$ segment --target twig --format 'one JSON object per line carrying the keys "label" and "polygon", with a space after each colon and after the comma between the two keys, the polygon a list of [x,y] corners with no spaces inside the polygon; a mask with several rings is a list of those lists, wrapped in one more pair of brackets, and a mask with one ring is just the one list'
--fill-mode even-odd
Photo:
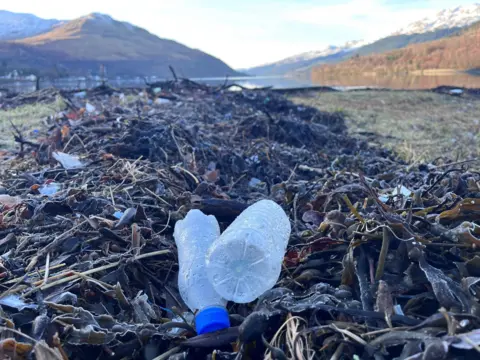
{"label": "twig", "polygon": [[295,172],[298,167],[298,163],[297,163],[294,168],[292,171],[291,169],[291,173],[289,177],[286,182],[286,183],[290,183],[290,182],[292,179],[296,174]]}
{"label": "twig", "polygon": [[383,275],[384,271],[385,262],[388,252],[389,249],[390,235],[388,230],[387,227],[383,227],[383,237],[381,250],[379,256],[376,273],[375,278],[376,281],[379,281]]}
{"label": "twig", "polygon": [[[39,290],[45,290],[52,287],[80,278],[80,277],[92,274],[118,266],[122,261],[118,261],[113,263],[112,263],[96,268],[85,271],[81,273],[74,273],[73,275],[42,286],[39,286],[33,289],[30,293],[33,293]],[[170,253],[170,250],[160,250],[154,252],[143,254],[134,257],[132,258],[136,261],[154,256],[167,254]]]}
{"label": "twig", "polygon": [[373,331],[365,333],[360,336],[364,337],[375,336],[381,334],[382,334],[394,331],[400,331],[407,330],[410,328],[408,327],[397,327],[395,328],[389,328],[378,330]]}
{"label": "twig", "polygon": [[49,275],[50,257],[50,253],[51,252],[47,253],[45,269],[44,280],[43,279],[43,284],[46,284],[48,280]]}
{"label": "twig", "polygon": [[344,343],[340,343],[336,350],[330,359],[331,360],[338,360],[342,354],[345,345]]}
{"label": "twig", "polygon": [[83,274],[75,271],[73,271],[72,274],[77,275],[87,281],[93,282],[94,283],[100,287],[102,287],[105,289],[103,290],[111,289],[115,289],[115,286],[109,284],[102,281]]}
{"label": "twig", "polygon": [[362,338],[348,330],[344,329],[341,329],[334,324],[331,324],[331,328],[334,330],[339,332],[347,336],[356,341],[360,344],[364,346],[367,346],[368,344]]}
{"label": "twig", "polygon": [[37,255],[41,256],[42,255],[49,252],[59,245],[59,244],[78,229],[89,221],[85,220],[84,221],[70,229],[58,236],[51,242],[46,246],[40,250],[39,251]]}
{"label": "twig", "polygon": [[171,130],[171,134],[172,138],[173,139],[179,153],[183,160],[185,157],[175,136],[174,132],[175,128],[172,126]]}
{"label": "twig", "polygon": [[170,65],[169,64],[169,68],[175,80],[175,82],[178,82],[178,78],[172,66]]}
{"label": "twig", "polygon": [[293,200],[294,219],[294,226],[296,232],[297,230],[297,206],[299,194],[297,193],[296,193]]}
{"label": "twig", "polygon": [[200,183],[198,179],[189,171],[177,165],[173,166],[172,165],[172,169],[179,169],[191,176],[193,180],[194,180],[197,185]]}
{"label": "twig", "polygon": [[76,134],[74,134],[68,141],[64,147],[63,150],[63,152],[65,152],[71,141],[75,138],[79,141],[84,149],[86,149],[84,142],[82,141],[80,137]]}
{"label": "twig", "polygon": [[437,166],[437,168],[442,168],[456,165],[460,165],[468,163],[479,162],[480,160],[480,158],[476,158],[478,159],[474,159],[462,161],[456,162],[440,165]]}
{"label": "twig", "polygon": [[116,205],[113,194],[111,185],[109,188],[111,200],[114,207]]}
{"label": "twig", "polygon": [[460,169],[450,169],[442,174],[429,188],[422,193],[422,197],[423,197],[431,191],[438,183],[450,173],[453,172],[461,172],[464,170]]}
{"label": "twig", "polygon": [[[39,271],[29,273],[21,277],[18,277],[10,280],[3,283],[1,284],[10,284],[15,283],[22,280],[23,279],[27,276],[31,276],[36,274],[37,272],[40,273],[45,272],[46,270],[46,268],[45,268],[38,270]],[[50,267],[50,270],[54,270],[65,266],[65,263],[61,263],[63,264],[58,264]],[[53,279],[55,277],[50,277],[50,279]],[[54,275],[57,276],[58,278],[58,275]],[[38,281],[41,282],[42,280]]]}
{"label": "twig", "polygon": [[461,337],[464,341],[470,344],[476,351],[480,353],[480,346],[469,338],[466,334],[461,335]]}
{"label": "twig", "polygon": [[346,194],[344,194],[343,193],[342,198],[354,216],[363,224],[365,224],[365,220],[363,218],[359,213],[357,209],[353,206],[350,200]]}
{"label": "twig", "polygon": [[181,349],[180,345],[169,350],[161,355],[158,356],[153,359],[154,360],[165,360],[169,358],[172,355],[180,351]]}
{"label": "twig", "polygon": [[171,216],[171,211],[169,211],[168,214],[167,222],[163,229],[157,234],[159,234],[163,233],[168,227],[170,222]]}
{"label": "twig", "polygon": [[153,196],[165,204],[169,206],[172,206],[169,203],[158,195],[154,193],[154,192],[147,188],[143,188]]}
{"label": "twig", "polygon": [[229,189],[230,192],[236,184],[246,176],[246,174],[242,174],[244,175],[241,175],[238,179],[233,182]]}

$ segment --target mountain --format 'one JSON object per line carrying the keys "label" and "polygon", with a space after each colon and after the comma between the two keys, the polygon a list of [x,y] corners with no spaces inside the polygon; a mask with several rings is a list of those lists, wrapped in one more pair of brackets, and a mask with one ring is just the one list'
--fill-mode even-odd
{"label": "mountain", "polygon": [[61,21],[53,19],[42,19],[31,14],[15,13],[4,10],[0,10],[0,40],[4,40],[19,39],[37,35],[49,31],[55,26],[61,23]]}
{"label": "mountain", "polygon": [[480,20],[480,3],[479,3],[468,6],[460,6],[455,8],[442,10],[432,17],[427,17],[421,20],[414,22],[392,34],[393,35],[405,35],[418,34],[443,29],[458,28],[465,27],[475,22]]}
{"label": "mountain", "polygon": [[341,63],[320,65],[313,68],[311,75],[313,81],[319,81],[327,76],[337,76],[371,74],[383,74],[388,75],[402,73],[416,74],[441,72],[445,73],[455,71],[466,71],[480,68],[480,20],[468,27],[458,31],[453,35],[437,40],[411,45],[404,48],[379,54],[363,56],[357,56]]}
{"label": "mountain", "polygon": [[279,75],[305,67],[317,63],[326,57],[337,58],[350,52],[360,47],[366,43],[362,40],[357,41],[350,41],[341,46],[332,45],[320,50],[307,52],[292,56],[279,61],[266,64],[252,68],[242,70],[251,75]]}
{"label": "mountain", "polygon": [[179,76],[191,77],[236,75],[240,74],[218,59],[197,49],[192,49],[172,40],[160,38],[139,27],[126,22],[118,21],[107,15],[95,13],[56,25],[49,31],[26,38],[0,42],[0,72],[4,73],[16,69],[21,69],[25,72],[53,75],[79,75],[98,74],[101,65],[105,66],[108,76],[145,76],[150,75],[171,76],[168,66],[173,66]]}
{"label": "mountain", "polygon": [[369,43],[353,42],[355,44],[350,47],[343,47],[331,46],[326,49],[332,49],[331,54],[324,50],[309,52],[290,57],[280,61],[244,70],[246,72],[253,75],[283,75],[294,72],[298,75],[304,75],[310,71],[312,67],[322,64],[329,64],[341,62],[355,56],[362,56],[374,54],[402,48],[412,44],[421,43],[439,39],[455,34],[458,30],[475,22],[480,20],[480,4],[474,4],[474,5],[442,10],[432,17],[426,18],[412,23],[390,35]]}

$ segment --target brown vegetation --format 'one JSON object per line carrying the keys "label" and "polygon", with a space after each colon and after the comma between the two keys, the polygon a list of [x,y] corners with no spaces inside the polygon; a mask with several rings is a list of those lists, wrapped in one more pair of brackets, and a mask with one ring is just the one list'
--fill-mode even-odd
{"label": "brown vegetation", "polygon": [[42,74],[58,72],[57,68],[61,69],[63,73],[71,75],[85,75],[91,71],[96,72],[101,64],[107,65],[109,75],[143,76],[147,75],[170,76],[168,65],[174,65],[180,76],[214,76],[237,75],[239,74],[218,59],[199,50],[189,48],[174,41],[160,38],[139,27],[113,20],[109,21],[96,19],[95,16],[86,16],[55,27],[49,32],[29,38],[7,42],[0,42],[0,60],[8,64],[8,69],[1,69],[5,72],[15,69],[24,69],[29,72],[38,72]]}
{"label": "brown vegetation", "polygon": [[314,107],[321,111],[342,113],[346,118],[348,130],[351,136],[363,138],[368,141],[393,150],[407,161],[412,162],[424,161],[428,162],[433,161],[440,156],[445,156],[452,159],[461,160],[480,157],[480,126],[478,114],[480,113],[480,98],[468,96],[456,97],[432,92],[418,91],[406,91],[361,90],[355,91],[314,93],[291,96],[291,100],[298,104]]}
{"label": "brown vegetation", "polygon": [[312,79],[320,78],[325,76],[325,74],[342,74],[385,73],[389,74],[394,73],[402,73],[421,74],[428,70],[433,70],[441,72],[459,70],[466,70],[480,68],[480,24],[476,24],[457,35],[430,42],[412,45],[405,48],[384,53],[365,56],[355,56],[348,60],[338,64],[330,65],[323,65],[313,68],[312,73]]}

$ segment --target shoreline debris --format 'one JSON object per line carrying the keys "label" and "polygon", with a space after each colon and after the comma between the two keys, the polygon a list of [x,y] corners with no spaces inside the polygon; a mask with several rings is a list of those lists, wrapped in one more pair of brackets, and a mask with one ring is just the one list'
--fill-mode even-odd
{"label": "shoreline debris", "polygon": [[[49,353],[65,359],[233,359],[237,358],[346,359],[477,359],[480,342],[480,224],[480,174],[471,168],[473,162],[458,164],[447,158],[430,164],[406,164],[393,153],[349,136],[342,115],[296,105],[269,89],[228,91],[227,86],[211,87],[185,79],[151,85],[158,90],[116,89],[104,86],[73,97],[74,92],[46,90],[5,100],[3,109],[61,97],[66,110],[46,119],[39,138],[29,139],[17,129],[13,134],[21,149],[4,152],[0,168],[0,302],[3,340],[0,351],[18,359],[49,357]],[[177,288],[178,258],[173,235],[174,225],[193,208],[216,217],[222,231],[249,205],[261,199],[271,199],[282,207],[293,226],[280,277],[275,287],[250,304],[228,304],[231,327],[215,333],[197,335]],[[63,153],[64,159],[81,159],[82,166],[60,165],[53,154]],[[56,191],[38,192],[54,182]],[[87,112],[87,103],[96,109]]]}

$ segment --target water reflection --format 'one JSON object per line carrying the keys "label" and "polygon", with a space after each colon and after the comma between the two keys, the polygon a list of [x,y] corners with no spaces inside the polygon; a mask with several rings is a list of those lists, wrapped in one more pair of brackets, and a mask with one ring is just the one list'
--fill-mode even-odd
{"label": "water reflection", "polygon": [[[429,89],[444,85],[469,88],[480,88],[480,76],[462,73],[445,75],[434,75],[412,76],[401,75],[381,76],[330,76],[322,74],[317,74],[311,79],[275,76],[255,77],[238,77],[228,79],[227,84],[235,83],[247,88],[268,87],[279,89],[321,86],[329,86],[344,89],[363,87],[376,87],[396,89]],[[102,84],[101,80],[89,79],[79,79],[66,78],[53,80],[41,80],[40,89],[51,87],[67,90],[72,90],[92,88]],[[35,91],[36,83],[29,81],[4,81],[0,83],[0,87],[17,93]],[[146,87],[144,79],[136,78],[134,79],[112,79],[107,82],[115,88],[135,87]],[[225,84],[225,78],[218,77],[216,78],[193,78],[192,80],[202,83],[217,86]],[[167,80],[158,78],[154,81]]]}
{"label": "water reflection", "polygon": [[[223,77],[197,78],[192,78],[191,80],[210,85],[217,86],[225,84],[237,84],[249,88],[265,87],[282,88],[288,88],[309,87],[313,85],[309,80],[298,79],[278,76],[267,76],[263,77],[234,77],[227,80]],[[40,80],[40,89],[51,87],[67,90],[72,90],[92,88],[101,85],[103,81],[92,79],[81,79],[63,78],[65,79],[47,80]],[[28,92],[35,91],[36,86],[35,82],[27,81],[9,81],[7,82],[0,82],[0,87],[15,92]],[[109,79],[108,84],[114,87],[119,88],[134,87],[141,88],[146,86],[145,79],[136,78],[134,79]],[[168,80],[157,78],[147,80],[150,82]]]}
{"label": "water reflection", "polygon": [[357,76],[328,76],[321,74],[317,74],[312,78],[312,82],[317,85],[330,86],[350,87],[354,86],[377,87],[395,89],[429,89],[441,86],[449,86],[469,88],[480,88],[480,76],[473,75],[459,72],[459,73],[444,75],[422,75],[418,76],[400,75],[378,76],[367,76],[363,75]]}

